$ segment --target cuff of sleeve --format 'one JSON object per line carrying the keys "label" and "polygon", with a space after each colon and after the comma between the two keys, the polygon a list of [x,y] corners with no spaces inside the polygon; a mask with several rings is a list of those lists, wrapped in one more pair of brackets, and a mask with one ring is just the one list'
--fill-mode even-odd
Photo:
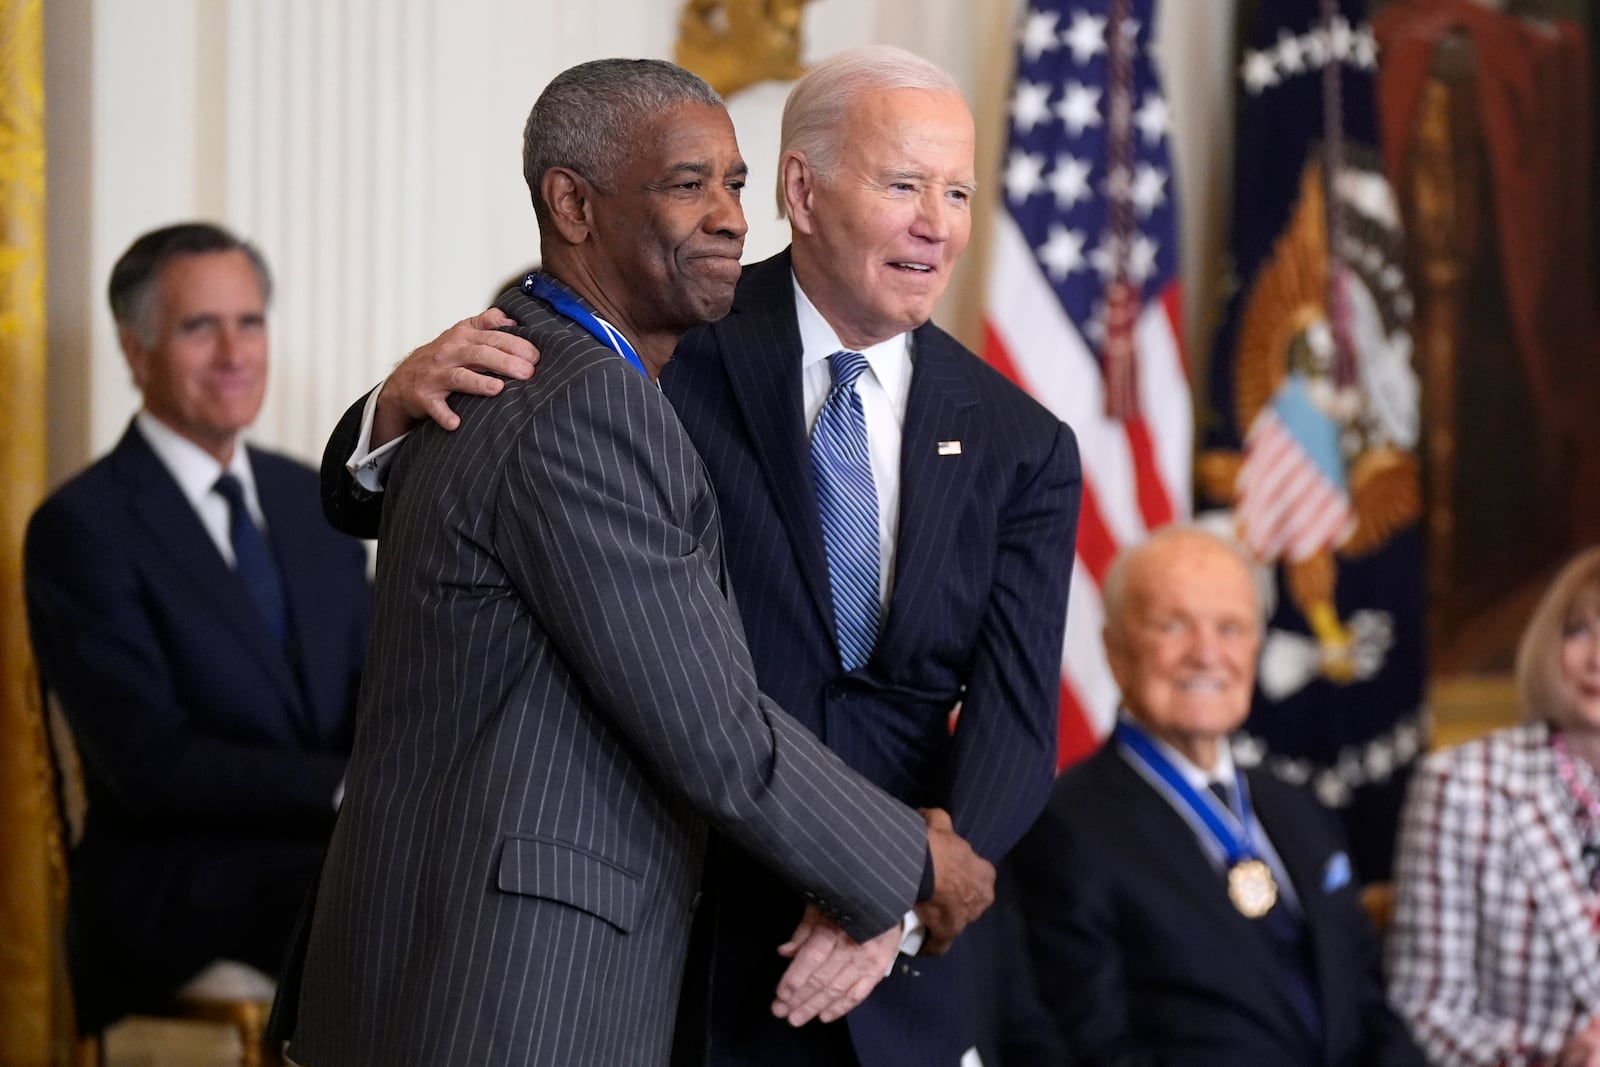
{"label": "cuff of sleeve", "polygon": [[359,436],[354,450],[346,463],[346,468],[359,487],[370,493],[382,493],[385,474],[396,450],[410,433],[402,434],[375,450],[370,448],[372,430],[378,397],[383,387],[382,383],[370,393],[364,406]]}
{"label": "cuff of sleeve", "polygon": [[[916,956],[920,951],[926,935],[926,929],[914,910],[906,912],[902,922],[902,934],[899,946],[899,954],[910,956]],[[890,965],[891,972],[893,967],[893,960]]]}
{"label": "cuff of sleeve", "polygon": [[928,901],[934,895],[935,887],[935,879],[932,855],[930,849],[926,854],[918,892],[917,903]]}

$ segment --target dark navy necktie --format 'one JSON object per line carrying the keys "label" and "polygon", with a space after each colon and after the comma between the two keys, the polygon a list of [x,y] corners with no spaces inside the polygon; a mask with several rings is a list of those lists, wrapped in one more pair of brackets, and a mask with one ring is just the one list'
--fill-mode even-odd
{"label": "dark navy necktie", "polygon": [[821,520],[835,626],[835,635],[843,668],[850,672],[868,661],[877,636],[880,615],[878,503],[871,465],[864,411],[855,383],[868,366],[865,356],[853,351],[839,351],[828,358],[833,382],[812,429],[811,461]]}
{"label": "dark navy necktie", "polygon": [[[1322,1029],[1321,1011],[1303,922],[1290,910],[1280,888],[1280,895],[1276,904],[1264,915],[1254,921],[1267,936],[1284,967],[1283,988],[1310,1032],[1320,1041]],[[1237,812],[1234,802],[1234,789],[1225,781],[1213,780],[1208,783],[1208,788],[1228,810]]]}
{"label": "dark navy necktie", "polygon": [[242,485],[232,473],[224,473],[214,485],[214,490],[227,501],[230,513],[229,530],[235,557],[235,570],[265,624],[281,645],[285,643],[287,635],[287,616],[280,574],[268,547],[245,502]]}

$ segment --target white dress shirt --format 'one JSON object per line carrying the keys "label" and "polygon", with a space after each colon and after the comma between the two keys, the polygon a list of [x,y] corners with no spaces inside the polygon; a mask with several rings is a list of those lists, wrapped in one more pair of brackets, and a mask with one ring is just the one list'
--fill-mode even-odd
{"label": "white dress shirt", "polygon": [[216,547],[231,568],[235,563],[230,527],[230,510],[228,502],[212,488],[224,472],[233,474],[241,484],[247,508],[260,531],[266,532],[266,522],[259,500],[247,449],[237,442],[230,461],[225,469],[209,453],[172,429],[146,410],[142,410],[135,416],[135,425],[162,464],[174,478],[183,494],[195,511]]}
{"label": "white dress shirt", "polygon": [[[1227,786],[1231,795],[1235,795],[1239,781],[1228,737],[1218,741],[1216,764],[1210,771],[1202,770],[1174,748],[1144,728],[1145,735],[1178,771],[1188,785],[1199,794],[1208,795],[1210,783],[1219,782]],[[1129,761],[1134,770],[1147,779],[1190,826],[1214,867],[1224,873],[1227,868],[1226,856],[1221,846],[1195,813],[1175,797],[1165,785],[1152,778],[1137,761]],[[1255,818],[1252,825],[1251,843],[1271,870],[1281,899],[1298,915],[1301,910],[1297,895],[1288,873],[1259,820]],[[1127,718],[1127,712],[1122,712],[1121,717]]]}
{"label": "white dress shirt", "polygon": [[[856,390],[862,401],[878,508],[880,562],[879,573],[880,606],[886,617],[893,577],[898,516],[902,435],[912,370],[911,334],[904,333],[861,351],[870,369],[856,380]],[[802,348],[802,378],[805,425],[808,438],[833,382],[827,357],[847,348],[795,280],[794,286],[796,309]]]}

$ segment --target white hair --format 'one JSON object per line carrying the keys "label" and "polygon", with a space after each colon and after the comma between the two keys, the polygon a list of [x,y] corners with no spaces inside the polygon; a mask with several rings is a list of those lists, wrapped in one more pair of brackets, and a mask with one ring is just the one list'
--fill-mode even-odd
{"label": "white hair", "polygon": [[[842,148],[840,129],[847,109],[858,94],[903,89],[914,89],[962,94],[953,77],[932,62],[901,48],[885,45],[871,45],[846,50],[812,67],[794,86],[785,103],[781,124],[780,161],[791,152],[803,156],[814,171],[823,176],[831,175],[839,164]],[[780,163],[776,194],[779,217],[786,217],[782,167]]]}
{"label": "white hair", "polygon": [[1120,552],[1107,570],[1101,589],[1102,608],[1107,632],[1120,638],[1126,630],[1125,612],[1129,576],[1137,562],[1155,548],[1173,541],[1187,541],[1208,544],[1223,550],[1238,560],[1250,582],[1254,612],[1259,617],[1263,613],[1264,603],[1255,575],[1256,562],[1239,541],[1193,522],[1173,522],[1152,532],[1148,538]]}

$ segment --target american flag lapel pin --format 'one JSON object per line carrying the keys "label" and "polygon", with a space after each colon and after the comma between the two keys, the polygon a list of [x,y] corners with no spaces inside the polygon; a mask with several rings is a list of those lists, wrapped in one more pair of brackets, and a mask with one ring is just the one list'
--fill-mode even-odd
{"label": "american flag lapel pin", "polygon": [[942,456],[949,456],[960,455],[962,452],[962,442],[958,440],[937,441],[937,455]]}

